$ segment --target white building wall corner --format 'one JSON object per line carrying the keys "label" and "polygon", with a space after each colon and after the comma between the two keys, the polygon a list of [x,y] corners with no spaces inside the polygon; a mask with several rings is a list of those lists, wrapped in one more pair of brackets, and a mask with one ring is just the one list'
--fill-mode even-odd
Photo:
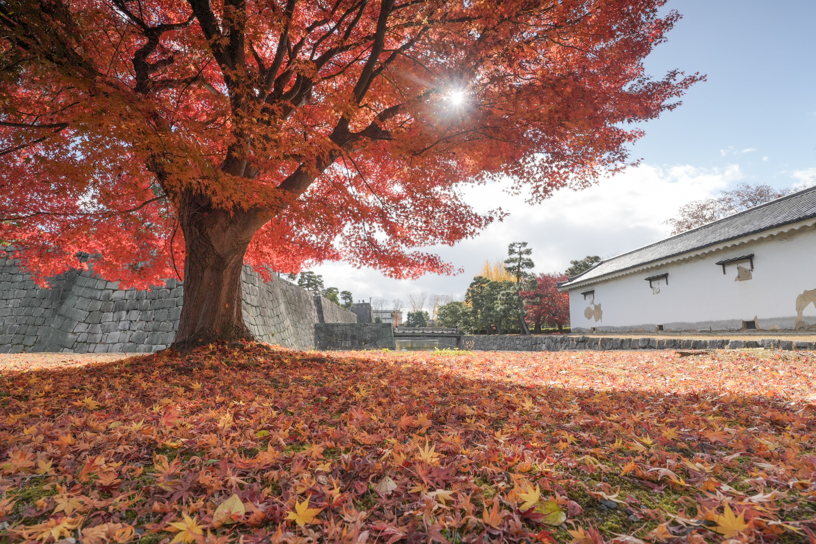
{"label": "white building wall corner", "polygon": [[[569,291],[571,327],[574,332],[590,332],[593,328],[598,332],[633,331],[654,332],[660,326],[666,331],[740,330],[752,320],[759,330],[816,330],[816,230],[809,229],[791,234],[749,242],[681,261],[658,264],[636,272],[574,288]],[[715,262],[754,253],[753,270],[749,261],[726,265],[726,274]],[[646,278],[668,273],[667,278],[652,282],[651,289]]]}

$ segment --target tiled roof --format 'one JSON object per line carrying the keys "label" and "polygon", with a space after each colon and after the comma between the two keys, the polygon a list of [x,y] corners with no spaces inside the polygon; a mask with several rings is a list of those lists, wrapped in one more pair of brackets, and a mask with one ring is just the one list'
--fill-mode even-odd
{"label": "tiled roof", "polygon": [[806,189],[680,234],[600,262],[592,268],[560,285],[567,288],[608,275],[679,255],[702,248],[789,224],[816,217],[816,186]]}

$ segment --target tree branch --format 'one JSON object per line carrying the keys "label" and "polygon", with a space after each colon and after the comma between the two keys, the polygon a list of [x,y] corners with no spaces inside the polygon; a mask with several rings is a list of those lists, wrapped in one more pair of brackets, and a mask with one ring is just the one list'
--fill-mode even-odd
{"label": "tree branch", "polygon": [[358,104],[362,101],[371,84],[374,72],[380,55],[384,48],[385,36],[387,29],[388,18],[394,5],[394,0],[383,0],[382,3],[371,53],[365,65],[358,81],[354,88],[353,93],[355,99]]}
{"label": "tree branch", "polygon": [[[54,128],[54,134],[57,134],[69,126],[68,123],[61,123],[50,125],[43,125],[35,126],[15,123],[3,122],[2,124],[8,126],[20,126],[26,128],[39,128],[37,129],[45,128],[49,129]],[[40,143],[48,139],[52,135],[47,135],[36,139],[30,142],[6,149],[0,149],[0,157]]]}
{"label": "tree branch", "polygon": [[222,43],[223,35],[219,25],[210,5],[209,0],[188,0],[195,16],[198,20],[206,39],[215,58],[222,70],[231,69],[235,68],[225,50]]}
{"label": "tree branch", "polygon": [[114,210],[100,213],[96,212],[36,212],[28,215],[4,217],[0,217],[0,221],[17,221],[39,216],[56,216],[73,217],[77,216],[90,217],[98,217],[102,218],[117,215],[122,215],[128,213],[132,213],[141,209],[156,201],[166,199],[167,195],[162,195],[146,201],[136,207],[124,210]]}

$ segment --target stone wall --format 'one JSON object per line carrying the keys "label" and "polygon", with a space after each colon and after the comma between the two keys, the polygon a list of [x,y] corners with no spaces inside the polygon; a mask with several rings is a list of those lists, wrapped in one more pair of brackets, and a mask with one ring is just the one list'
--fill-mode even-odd
{"label": "stone wall", "polygon": [[316,307],[318,314],[318,323],[358,323],[359,317],[353,312],[321,296],[314,297]]}
{"label": "stone wall", "polygon": [[393,330],[390,324],[363,323],[345,324],[338,324],[323,323],[314,325],[314,343],[317,350],[348,350],[371,349],[396,349]]}
{"label": "stone wall", "polygon": [[358,323],[373,323],[371,304],[366,302],[359,302],[353,304],[350,309],[350,311],[356,314]]}
{"label": "stone wall", "polygon": [[[0,251],[0,353],[58,351],[85,352],[135,352],[148,353],[164,349],[172,343],[177,329],[183,300],[183,284],[175,280],[168,280],[161,286],[147,290],[119,289],[117,284],[93,276],[91,272],[73,270],[52,279],[49,288],[38,288],[30,278]],[[242,277],[244,319],[250,330],[261,341],[297,349],[314,349],[314,324],[320,321],[317,306],[323,307],[320,315],[331,322],[355,323],[356,315],[321,297],[317,297],[282,279],[266,282],[249,267],[245,267]]]}
{"label": "stone wall", "polygon": [[635,338],[575,336],[560,335],[554,336],[482,335],[468,335],[463,338],[462,349],[477,351],[554,351],[577,350],[630,350],[653,349],[731,349],[760,348],[791,350],[815,350],[816,343],[803,341],[789,341],[776,338],[725,339],[721,338],[699,339],[688,339],[680,338],[674,339],[641,337]]}

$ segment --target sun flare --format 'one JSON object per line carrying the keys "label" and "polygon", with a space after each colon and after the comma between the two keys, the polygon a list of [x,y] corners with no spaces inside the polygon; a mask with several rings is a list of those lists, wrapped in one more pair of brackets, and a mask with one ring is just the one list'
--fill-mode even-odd
{"label": "sun flare", "polygon": [[454,106],[460,106],[464,104],[466,100],[466,95],[465,91],[461,90],[454,90],[449,92],[447,98],[450,103]]}

